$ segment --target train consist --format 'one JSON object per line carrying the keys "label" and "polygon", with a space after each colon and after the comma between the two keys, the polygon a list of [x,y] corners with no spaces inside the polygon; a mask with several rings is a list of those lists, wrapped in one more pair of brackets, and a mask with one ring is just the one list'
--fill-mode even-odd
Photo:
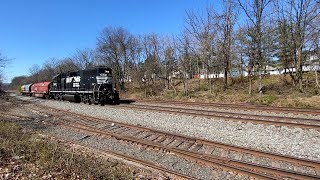
{"label": "train consist", "polygon": [[46,98],[47,99],[64,100],[76,102],[78,103],[82,102],[90,104],[99,104],[103,105],[108,103],[109,104],[119,104],[120,102],[119,95],[113,86],[112,81],[112,69],[103,66],[99,66],[92,69],[78,71],[74,72],[62,73],[54,76],[52,82],[49,81],[23,85],[21,87],[21,94],[30,96]]}

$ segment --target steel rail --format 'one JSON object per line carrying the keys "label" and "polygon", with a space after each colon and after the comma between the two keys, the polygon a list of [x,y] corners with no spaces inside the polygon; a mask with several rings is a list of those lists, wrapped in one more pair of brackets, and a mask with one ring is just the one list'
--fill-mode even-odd
{"label": "steel rail", "polygon": [[[99,118],[81,114],[54,108],[55,109],[51,108],[49,109],[54,110],[60,112],[67,113],[78,118],[84,118],[93,122],[102,123],[111,123],[109,124],[115,123],[119,125],[120,126],[122,126],[148,132],[153,132],[163,136],[167,135],[170,136],[187,140],[190,142],[193,142],[206,145],[219,147],[222,148],[249,154],[253,154],[259,157],[264,157],[269,158],[280,161],[284,161],[292,163],[297,163],[304,166],[313,167],[319,169],[320,169],[320,162],[302,158],[298,158],[275,153],[271,153],[254,149],[231,145],[199,138],[195,138],[190,136],[183,135],[171,132],[167,132],[160,130],[157,129],[140,126],[119,122],[112,120],[103,118]],[[46,106],[41,106],[41,107],[45,108],[49,108]]]}
{"label": "steel rail", "polygon": [[248,175],[251,177],[262,179],[275,179],[282,178],[305,179],[319,179],[320,177],[315,175],[300,173],[293,171],[287,170],[250,163],[233,160],[225,158],[218,158],[201,154],[196,153],[180,149],[164,146],[166,145],[161,145],[157,143],[151,142],[141,139],[134,138],[129,136],[121,135],[116,133],[108,132],[102,130],[94,129],[93,127],[80,123],[76,122],[72,122],[72,124],[65,124],[61,123],[60,126],[75,129],[89,133],[92,133],[96,135],[100,135],[113,137],[119,140],[121,140],[136,143],[141,145],[158,149],[168,152],[174,153],[195,161],[211,166],[218,167],[222,167],[222,169],[229,171],[236,172],[241,174]]}
{"label": "steel rail", "polygon": [[[220,118],[222,119],[235,121],[250,122],[261,124],[267,124],[276,125],[289,126],[307,129],[320,129],[320,123],[319,125],[315,124],[307,124],[296,122],[292,122],[276,121],[259,119],[249,118],[235,117],[223,115],[215,114],[209,114],[201,113],[204,111],[200,110],[189,110],[192,112],[178,111],[180,110],[184,110],[180,108],[166,107],[160,106],[140,105],[133,104],[129,105],[122,105],[117,107],[130,109],[147,110],[160,112],[169,113],[180,114],[184,115],[197,116],[211,118]],[[319,124],[319,120],[308,119],[308,121],[311,121],[318,122]],[[238,116],[242,116],[240,113]],[[227,112],[224,114],[228,114]]]}
{"label": "steel rail", "polygon": [[259,105],[254,105],[246,103],[231,104],[225,103],[219,103],[211,102],[213,103],[195,102],[180,101],[158,100],[141,100],[137,99],[132,101],[140,102],[155,103],[159,103],[164,104],[162,103],[171,104],[194,105],[200,106],[211,107],[217,107],[228,108],[228,109],[232,108],[236,108],[246,110],[264,111],[275,112],[289,113],[298,114],[304,113],[305,114],[316,115],[320,115],[320,109],[312,108],[308,109],[304,108],[286,107],[278,107]]}
{"label": "steel rail", "polygon": [[151,147],[155,149],[161,150],[165,152],[169,152],[177,154],[195,161],[199,163],[200,163],[212,166],[217,168],[221,168],[227,171],[230,171],[239,173],[251,176],[260,179],[278,179],[268,176],[261,173],[253,172],[251,170],[243,169],[230,165],[228,165],[226,160],[222,161],[207,159],[209,158],[202,157],[197,154],[193,154],[189,152],[186,152],[182,150],[178,150],[170,148],[153,143],[148,142],[140,139],[136,139],[131,137],[121,136],[114,133],[106,132],[101,130],[93,129],[84,125],[80,125],[77,123],[79,125],[75,126],[74,124],[69,124],[63,125],[65,124],[60,124],[60,126],[67,128],[75,129],[83,132],[90,133],[94,135],[113,137],[119,140],[139,144],[146,147]]}
{"label": "steel rail", "polygon": [[[143,106],[159,108],[162,107],[166,109],[170,109],[188,111],[192,111],[196,112],[205,113],[223,114],[237,116],[256,117],[261,119],[262,118],[271,118],[275,120],[281,120],[300,121],[308,121],[311,123],[320,123],[320,119],[306,118],[287,117],[283,116],[265,115],[250,114],[239,112],[240,113],[222,111],[214,110],[195,109],[180,107],[164,106],[139,104],[131,104],[130,106],[136,106],[145,107]],[[123,106],[128,106],[130,105],[120,105]]]}
{"label": "steel rail", "polygon": [[[304,178],[320,178],[317,176],[315,176],[307,174],[300,173],[289,171],[284,170],[271,167],[272,170],[267,170],[270,171],[276,171],[280,170],[281,172],[281,176],[292,176],[293,174],[297,174],[294,176],[299,176],[301,179],[301,176],[304,176]],[[250,164],[251,168],[253,167],[251,166],[255,166],[255,168],[258,168],[258,169],[261,168],[260,170],[267,168],[270,169],[270,167],[264,167],[260,165],[257,167],[256,167],[256,164]],[[212,158],[212,156],[209,156],[201,154],[202,155],[196,154],[199,156],[207,158],[205,159]],[[244,164],[242,163],[244,162],[239,162],[232,160],[232,162],[237,165],[234,166],[240,166],[240,165],[236,163]],[[118,135],[113,133],[107,135],[115,137],[120,138],[120,137],[116,136]],[[87,116],[78,115],[77,117],[87,118]],[[227,161],[230,162],[231,160],[229,159],[223,159],[223,161]],[[317,164],[314,164],[318,166],[319,166],[318,162]],[[129,139],[130,140],[132,140],[131,136]],[[74,122],[73,122],[73,124],[78,124]],[[93,128],[91,125],[90,128]],[[103,131],[102,131],[102,132],[106,133]],[[171,149],[170,149],[171,151],[173,150]],[[300,158],[299,161],[301,161]],[[159,146],[158,148],[160,148]]]}
{"label": "steel rail", "polygon": [[[153,163],[135,158],[127,155],[112,151],[108,150],[100,150],[94,149],[97,151],[103,152],[107,154],[119,157],[127,160],[133,162],[158,170],[181,178],[187,179],[196,180],[196,178],[180,173],[173,171],[169,169],[166,169],[160,166]],[[15,115],[10,113],[2,113],[0,116],[7,115],[7,116],[16,117],[24,119],[32,120],[33,118],[26,116],[19,115]],[[48,122],[52,125],[56,125],[55,124]],[[59,139],[61,138],[55,137]],[[54,135],[49,135],[52,136]],[[62,117],[61,115],[60,117]]]}

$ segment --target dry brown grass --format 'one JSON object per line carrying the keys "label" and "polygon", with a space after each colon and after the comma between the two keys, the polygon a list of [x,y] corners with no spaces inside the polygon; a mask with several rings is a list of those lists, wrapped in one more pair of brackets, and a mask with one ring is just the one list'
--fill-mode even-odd
{"label": "dry brown grass", "polygon": [[257,90],[259,86],[258,79],[255,79],[252,86],[253,92],[250,96],[248,93],[248,78],[237,78],[229,79],[229,86],[227,90],[223,90],[223,79],[214,79],[214,88],[212,94],[209,90],[209,80],[189,80],[189,94],[185,95],[183,92],[183,84],[177,80],[175,81],[177,93],[174,93],[173,89],[165,90],[163,81],[157,81],[154,85],[147,88],[147,97],[145,97],[144,89],[142,88],[132,87],[129,83],[125,93],[121,93],[122,98],[141,99],[177,100],[200,102],[210,102],[233,103],[244,103],[259,104],[275,106],[298,107],[309,107],[320,108],[319,97],[319,89],[315,89],[315,80],[314,74],[304,74],[304,92],[299,92],[298,88],[294,85],[289,75],[269,76],[265,76],[263,79],[263,94],[259,94]]}
{"label": "dry brown grass", "polygon": [[70,150],[55,142],[48,142],[48,140],[18,126],[13,123],[4,122],[0,122],[0,179],[133,179],[134,175],[132,170],[120,163],[116,163],[92,156],[92,155]]}

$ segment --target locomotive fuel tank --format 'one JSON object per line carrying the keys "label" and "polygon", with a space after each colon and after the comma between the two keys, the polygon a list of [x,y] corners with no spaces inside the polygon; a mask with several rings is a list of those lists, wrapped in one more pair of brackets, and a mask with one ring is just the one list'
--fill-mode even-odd
{"label": "locomotive fuel tank", "polygon": [[81,97],[78,95],[76,95],[64,94],[62,97],[63,100],[67,100],[67,101],[80,103],[81,101]]}

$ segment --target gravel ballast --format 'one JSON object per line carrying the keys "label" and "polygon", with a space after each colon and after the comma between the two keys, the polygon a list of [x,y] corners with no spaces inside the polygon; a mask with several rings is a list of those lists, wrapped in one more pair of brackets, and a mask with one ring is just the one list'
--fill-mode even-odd
{"label": "gravel ballast", "polygon": [[[59,126],[52,126],[47,124],[43,124],[42,120],[39,121],[35,119],[30,121],[30,119],[26,120],[3,119],[0,121],[14,122],[24,127],[38,131],[38,132],[64,140],[64,142],[70,142],[74,145],[80,145],[104,152],[107,151],[116,152],[119,154],[123,154],[134,158],[143,160],[170,170],[176,172],[199,179],[237,179],[241,180],[250,179],[249,177],[236,174],[229,172],[224,171],[219,168],[205,167],[207,166],[200,165],[170,153],[161,151],[157,151],[140,146],[135,145],[118,140],[112,137],[102,137],[92,136],[85,133],[76,131],[71,129],[63,128]],[[150,174],[157,179],[163,179],[162,176],[165,179],[170,178],[160,172],[156,171]],[[40,119],[44,118],[43,117],[36,115],[34,116]],[[117,158],[118,160],[123,161],[123,159]],[[143,166],[138,166],[143,168],[147,168]],[[114,156],[110,158],[115,158]]]}
{"label": "gravel ballast", "polygon": [[[254,124],[250,123],[227,121],[220,119],[211,119],[199,117],[194,117],[182,115],[177,115],[148,111],[140,111],[136,110],[122,109],[117,106],[101,106],[81,104],[65,102],[42,100],[37,99],[32,101],[42,102],[46,106],[67,110],[72,112],[79,113],[101,118],[105,118],[115,120],[121,122],[144,126],[162,130],[205,139],[239,146],[252,148],[264,151],[314,160],[320,161],[320,132],[312,129],[308,130],[297,128],[289,128],[284,126],[278,127],[271,125]],[[31,99],[28,97],[22,97],[22,99]]]}
{"label": "gravel ballast", "polygon": [[[242,114],[247,115],[258,115],[269,116],[273,116],[278,117],[276,116],[285,117],[290,117],[312,119],[320,120],[320,115],[309,114],[305,113],[301,114],[287,113],[280,113],[267,111],[253,110],[244,110],[240,108],[228,108],[209,106],[203,107],[205,106],[196,106],[188,105],[184,106],[179,104],[172,104],[156,103],[152,103],[153,105],[169,107],[177,107],[190,109],[199,110],[206,110],[220,112],[226,112],[231,113],[233,112]],[[133,104],[144,105],[150,105],[150,103],[136,102]]]}

